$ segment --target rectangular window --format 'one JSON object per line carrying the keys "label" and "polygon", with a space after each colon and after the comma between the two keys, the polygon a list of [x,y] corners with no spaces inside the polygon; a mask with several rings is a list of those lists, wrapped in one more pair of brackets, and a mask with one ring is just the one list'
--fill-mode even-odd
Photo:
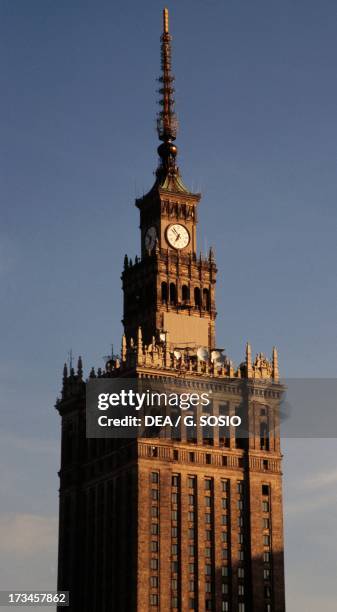
{"label": "rectangular window", "polygon": [[269,580],[270,578],[270,570],[268,569],[264,569],[264,580]]}
{"label": "rectangular window", "polygon": [[195,480],[195,478],[189,477],[188,480],[188,487],[190,488],[194,488]]}
{"label": "rectangular window", "polygon": [[264,518],[262,519],[263,523],[263,529],[269,529],[269,524],[270,526],[269,520],[268,518]]}
{"label": "rectangular window", "polygon": [[240,516],[238,518],[238,526],[241,527],[243,526],[243,518],[244,517]]}
{"label": "rectangular window", "polygon": [[243,508],[243,502],[242,500],[238,500],[237,503],[237,508],[240,510],[244,509]]}
{"label": "rectangular window", "polygon": [[207,599],[205,602],[205,607],[206,611],[209,611],[213,609],[212,604],[212,603],[211,599]]}
{"label": "rectangular window", "polygon": [[179,456],[178,450],[173,450],[173,458],[176,462],[177,460],[178,462]]}
{"label": "rectangular window", "polygon": [[222,498],[222,507],[223,509],[227,509],[227,498]]}
{"label": "rectangular window", "polygon": [[243,550],[239,550],[239,560],[242,561],[244,560],[244,552]]}
{"label": "rectangular window", "polygon": [[188,519],[190,522],[194,522],[195,518],[195,515],[193,511],[189,511],[191,512],[188,512]]}
{"label": "rectangular window", "polygon": [[264,496],[268,496],[269,494],[269,485],[267,484],[263,484],[262,487],[262,495]]}
{"label": "rectangular window", "polygon": [[210,530],[206,530],[206,541],[211,541],[211,532]]}
{"label": "rectangular window", "polygon": [[177,504],[178,500],[178,495],[175,491],[173,494],[172,492],[171,499],[171,500],[173,504]]}
{"label": "rectangular window", "polygon": [[263,501],[262,504],[262,508],[263,512],[269,512],[269,502],[267,501]]}
{"label": "rectangular window", "polygon": [[221,569],[221,576],[224,577],[228,577],[229,575],[229,570],[228,566],[222,566]]}
{"label": "rectangular window", "polygon": [[172,538],[177,538],[178,536],[178,528],[176,527],[172,527],[171,530],[171,534]]}
{"label": "rectangular window", "polygon": [[177,521],[178,517],[178,513],[177,510],[173,510],[171,513],[171,517],[172,521]]}
{"label": "rectangular window", "polygon": [[244,596],[244,585],[240,584],[238,586],[238,595],[240,596]]}
{"label": "rectangular window", "polygon": [[159,527],[158,523],[152,523],[151,526],[151,534],[154,535],[158,535],[159,531]]}
{"label": "rectangular window", "polygon": [[206,547],[205,550],[205,557],[211,557],[211,549],[210,547]]}
{"label": "rectangular window", "polygon": [[226,601],[222,601],[221,606],[221,611],[224,612],[228,612],[229,610],[229,603]]}
{"label": "rectangular window", "polygon": [[151,479],[152,483],[157,484],[158,484],[159,480],[159,476],[158,472],[152,472],[151,475]]}
{"label": "rectangular window", "polygon": [[192,540],[193,540],[195,536],[194,529],[195,528],[189,528],[188,533],[189,531],[189,539]]}
{"label": "rectangular window", "polygon": [[238,578],[244,578],[244,568],[238,568]]}
{"label": "rectangular window", "polygon": [[223,560],[227,560],[228,558],[228,549],[224,548],[221,552],[222,552],[222,558]]}
{"label": "rectangular window", "polygon": [[237,484],[237,492],[240,494],[244,493],[243,492],[243,483],[240,481],[238,481]]}
{"label": "rectangular window", "polygon": [[268,552],[264,552],[263,555],[263,559],[264,563],[269,563],[270,561],[270,553]]}
{"label": "rectangular window", "polygon": [[243,534],[241,533],[239,533],[238,538],[239,544],[243,544]]}
{"label": "rectangular window", "polygon": [[210,564],[206,564],[205,568],[205,572],[206,576],[210,576],[211,574],[211,566]]}
{"label": "rectangular window", "polygon": [[157,506],[152,506],[151,509],[151,515],[153,518],[157,518],[158,516],[159,510]]}
{"label": "rectangular window", "polygon": [[156,594],[151,594],[150,597],[150,605],[153,606],[158,606],[158,595]]}
{"label": "rectangular window", "polygon": [[223,594],[227,595],[229,591],[229,587],[228,583],[222,583],[222,588],[221,586],[222,591],[222,595]]}
{"label": "rectangular window", "polygon": [[245,604],[241,602],[239,602],[238,607],[238,612],[245,612]]}
{"label": "rectangular window", "polygon": [[207,593],[211,593],[211,582],[206,582],[205,587],[205,592]]}
{"label": "rectangular window", "polygon": [[211,490],[211,479],[205,479],[204,486],[205,486],[205,490]]}
{"label": "rectangular window", "polygon": [[172,572],[173,573],[178,573],[178,561],[173,561],[171,566]]}
{"label": "rectangular window", "polygon": [[211,454],[206,454],[206,464],[211,464]]}
{"label": "rectangular window", "polygon": [[177,591],[178,587],[178,583],[177,579],[172,579],[171,584],[172,591]]}
{"label": "rectangular window", "polygon": [[158,542],[153,540],[151,542],[151,551],[154,552],[158,552]]}
{"label": "rectangular window", "polygon": [[210,513],[206,513],[205,516],[205,522],[206,524],[210,524],[211,522],[211,515]]}
{"label": "rectangular window", "polygon": [[223,514],[221,517],[221,524],[223,525],[227,525],[227,515]]}
{"label": "rectangular window", "polygon": [[189,572],[190,574],[194,574],[194,563],[190,563],[189,566]]}
{"label": "rectangular window", "polygon": [[195,496],[191,494],[187,497],[189,497],[189,505],[194,505],[195,501]]}
{"label": "rectangular window", "polygon": [[154,558],[152,558],[150,562],[150,566],[152,570],[158,570],[158,559]]}
{"label": "rectangular window", "polygon": [[222,480],[221,482],[221,486],[222,492],[227,492],[227,480]]}
{"label": "rectangular window", "polygon": [[157,489],[153,489],[152,488],[151,493],[152,500],[157,501],[159,497],[159,493]]}
{"label": "rectangular window", "polygon": [[190,462],[194,462],[195,457],[194,452],[189,452],[189,460]]}
{"label": "rectangular window", "polygon": [[194,610],[195,608],[195,600],[192,598],[190,598],[189,601],[189,606],[190,610]]}
{"label": "rectangular window", "polygon": [[222,531],[221,536],[222,542],[227,542],[228,538],[228,535],[226,531]]}
{"label": "rectangular window", "polygon": [[189,590],[190,592],[194,592],[195,587],[195,583],[194,580],[190,580],[189,583]]}
{"label": "rectangular window", "polygon": [[208,507],[212,506],[211,505],[211,497],[207,496],[205,498],[205,505]]}
{"label": "rectangular window", "polygon": [[194,557],[195,553],[195,549],[194,545],[190,545],[189,548],[189,555],[193,557]]}
{"label": "rectangular window", "polygon": [[172,486],[174,487],[178,487],[179,481],[179,476],[177,475],[172,475]]}
{"label": "rectangular window", "polygon": [[172,544],[171,548],[171,552],[173,556],[177,555],[178,553],[178,548],[177,544]]}
{"label": "rectangular window", "polygon": [[150,587],[153,588],[158,588],[158,577],[156,576],[151,576],[150,579]]}
{"label": "rectangular window", "polygon": [[175,609],[178,607],[178,598],[176,597],[172,597],[171,604],[172,608]]}
{"label": "rectangular window", "polygon": [[265,546],[269,546],[270,544],[270,536],[268,535],[264,535],[263,538],[263,542]]}

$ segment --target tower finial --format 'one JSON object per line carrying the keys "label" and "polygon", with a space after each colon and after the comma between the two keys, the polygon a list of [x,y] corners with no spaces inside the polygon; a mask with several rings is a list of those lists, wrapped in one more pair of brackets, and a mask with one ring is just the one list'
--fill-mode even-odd
{"label": "tower finial", "polygon": [[161,159],[161,163],[157,173],[161,174],[162,172],[174,174],[177,170],[175,160],[177,153],[177,147],[172,143],[176,139],[178,123],[174,110],[174,88],[173,86],[174,78],[171,72],[171,42],[172,38],[169,32],[169,19],[168,8],[163,9],[163,32],[161,38],[161,65],[162,73],[159,79],[161,86],[159,90],[161,97],[159,103],[162,107],[157,117],[157,129],[159,138],[162,142],[158,149],[158,152]]}

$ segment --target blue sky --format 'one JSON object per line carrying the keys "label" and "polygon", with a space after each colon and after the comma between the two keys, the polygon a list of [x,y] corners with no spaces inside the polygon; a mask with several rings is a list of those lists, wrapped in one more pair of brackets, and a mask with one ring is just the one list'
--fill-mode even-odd
{"label": "blue sky", "polygon": [[[120,274],[125,251],[132,257],[139,252],[138,216],[133,200],[151,186],[157,161],[155,123],[162,4],[155,2],[89,0],[2,0],[0,7],[0,152],[1,218],[0,233],[1,351],[0,372],[2,389],[1,434],[7,471],[2,479],[3,530],[9,531],[8,520],[26,532],[26,521],[52,540],[57,510],[58,419],[52,407],[60,387],[62,366],[70,349],[83,356],[85,368],[102,365],[112,341],[118,349],[121,335],[121,304]],[[213,244],[219,266],[217,340],[237,363],[243,358],[245,342],[250,339],[254,350],[270,354],[274,343],[279,347],[281,375],[291,377],[336,377],[336,246],[337,82],[335,76],[337,4],[332,0],[255,0],[169,1],[177,94],[179,164],[186,184],[204,194],[200,207],[199,246],[203,251]],[[336,592],[332,579],[336,565],[328,544],[319,548],[321,562],[310,604],[304,584],[311,577],[310,542],[304,539],[310,530],[331,527],[329,542],[337,535],[333,520],[329,521],[332,500],[325,495],[322,510],[310,509],[312,474],[329,473],[329,494],[336,493],[336,443],[320,442],[314,464],[310,439],[298,446],[287,440],[285,467],[288,598],[288,610],[314,610],[317,602],[325,602],[325,611],[335,610]],[[43,555],[36,553],[41,573],[47,565]],[[53,570],[42,580],[53,581]],[[311,482],[302,494],[301,483]]]}

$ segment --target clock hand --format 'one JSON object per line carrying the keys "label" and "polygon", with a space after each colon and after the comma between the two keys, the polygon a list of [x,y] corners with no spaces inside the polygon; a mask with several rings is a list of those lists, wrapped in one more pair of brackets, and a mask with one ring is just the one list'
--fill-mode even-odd
{"label": "clock hand", "polygon": [[180,236],[180,234],[178,234],[175,241],[176,242],[179,240]]}

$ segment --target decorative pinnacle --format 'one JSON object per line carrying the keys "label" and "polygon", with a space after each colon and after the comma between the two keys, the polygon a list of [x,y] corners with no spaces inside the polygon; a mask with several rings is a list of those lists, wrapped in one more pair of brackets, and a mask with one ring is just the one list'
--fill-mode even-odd
{"label": "decorative pinnacle", "polygon": [[174,88],[173,86],[174,78],[171,72],[171,42],[172,38],[169,32],[169,19],[168,10],[166,7],[163,12],[163,32],[161,38],[161,64],[162,74],[159,79],[161,86],[159,90],[161,97],[159,103],[162,107],[157,117],[157,129],[159,138],[163,144],[157,149],[161,159],[161,169],[176,171],[175,158],[177,154],[177,147],[172,143],[176,139],[178,123],[174,110]]}

